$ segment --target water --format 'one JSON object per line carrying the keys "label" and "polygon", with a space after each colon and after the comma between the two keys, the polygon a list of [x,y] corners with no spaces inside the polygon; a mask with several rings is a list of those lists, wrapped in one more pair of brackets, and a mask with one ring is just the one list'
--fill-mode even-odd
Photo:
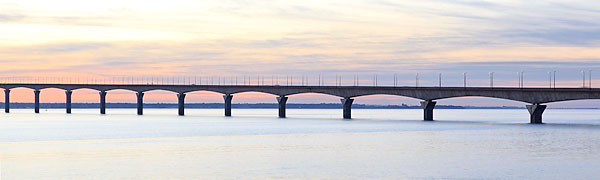
{"label": "water", "polygon": [[545,125],[528,125],[528,113],[525,109],[509,110],[435,110],[435,122],[421,122],[422,110],[354,109],[352,121],[341,120],[341,110],[289,109],[287,119],[276,118],[277,109],[233,109],[233,117],[222,117],[223,109],[187,109],[184,117],[176,116],[176,109],[145,109],[145,116],[135,116],[135,109],[107,109],[107,115],[99,115],[98,109],[74,109],[71,115],[64,114],[64,110],[42,110],[41,114],[34,114],[32,110],[14,110],[9,114],[0,114],[0,158],[2,179],[596,179],[600,177],[600,110],[572,110],[548,109],[544,115]]}

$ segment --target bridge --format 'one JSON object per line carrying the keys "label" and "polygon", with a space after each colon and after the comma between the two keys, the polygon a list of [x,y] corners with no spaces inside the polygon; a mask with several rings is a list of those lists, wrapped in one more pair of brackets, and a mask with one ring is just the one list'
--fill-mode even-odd
{"label": "bridge", "polygon": [[279,106],[279,117],[286,118],[286,104],[289,95],[308,93],[321,93],[340,97],[344,119],[351,119],[351,107],[355,97],[371,95],[392,95],[408,97],[422,100],[421,105],[424,111],[423,120],[432,121],[436,100],[448,98],[473,96],[505,99],[529,103],[526,107],[530,114],[530,124],[542,124],[542,115],[547,106],[542,104],[563,101],[589,99],[600,99],[600,88],[516,88],[502,87],[498,88],[490,87],[400,87],[378,86],[290,86],[268,85],[163,85],[141,84],[50,84],[6,83],[0,85],[5,92],[5,112],[10,113],[10,91],[14,88],[28,88],[33,90],[35,96],[34,105],[34,112],[39,114],[39,106],[40,92],[44,89],[53,88],[65,90],[66,96],[66,112],[71,114],[71,96],[73,91],[79,89],[90,89],[99,91],[100,109],[101,114],[106,114],[106,96],[109,91],[116,90],[129,90],[137,93],[137,114],[143,115],[143,100],[144,92],[155,90],[162,90],[177,93],[178,103],[178,115],[184,115],[186,93],[197,91],[210,91],[223,94],[224,102],[225,116],[231,116],[231,103],[234,94],[245,92],[261,92],[276,95]]}

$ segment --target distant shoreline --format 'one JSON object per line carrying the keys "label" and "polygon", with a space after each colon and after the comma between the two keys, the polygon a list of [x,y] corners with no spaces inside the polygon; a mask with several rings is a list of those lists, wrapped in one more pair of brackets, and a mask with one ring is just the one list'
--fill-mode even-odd
{"label": "distant shoreline", "polygon": [[[312,104],[302,104],[288,103],[286,106],[287,109],[337,109],[341,108],[341,104],[332,103]],[[355,104],[351,107],[354,109],[422,109],[422,107],[403,104],[399,105],[379,105]],[[524,109],[524,107],[508,106],[489,107],[467,106],[437,105],[435,109]],[[232,104],[232,108],[261,109],[274,109],[278,108],[278,103],[256,103],[254,104]],[[222,103],[185,103],[185,109],[206,109],[223,108],[224,104]],[[171,108],[177,108],[177,103],[144,103],[144,108],[152,109]],[[100,108],[99,103],[72,103],[72,109]],[[107,108],[135,108],[137,107],[136,103],[106,103]],[[65,108],[65,103],[40,103],[40,108],[47,109],[56,109]],[[10,103],[10,109],[29,109],[34,107],[34,103]],[[4,103],[0,103],[0,108],[4,108]]]}

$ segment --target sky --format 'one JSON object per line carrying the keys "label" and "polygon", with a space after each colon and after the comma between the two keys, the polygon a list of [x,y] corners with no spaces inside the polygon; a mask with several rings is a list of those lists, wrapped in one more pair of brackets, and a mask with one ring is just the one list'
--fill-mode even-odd
{"label": "sky", "polygon": [[[259,76],[267,79],[267,84],[274,82],[283,83],[287,77],[293,77],[296,84],[303,75],[310,84],[316,84],[320,75],[327,84],[334,85],[337,76],[342,77],[342,85],[352,85],[354,76],[358,76],[361,84],[370,85],[376,75],[378,85],[393,85],[394,74],[401,86],[414,86],[418,72],[420,86],[436,86],[441,72],[443,86],[463,86],[463,73],[467,72],[468,86],[489,86],[490,72],[494,72],[494,86],[518,86],[518,72],[523,72],[526,87],[547,87],[549,83],[548,71],[556,71],[556,87],[582,87],[582,69],[589,81],[590,72],[599,76],[592,84],[600,84],[600,4],[592,0],[559,1],[555,0],[522,1],[518,0],[477,1],[461,0],[446,1],[438,0],[403,1],[389,0],[255,0],[176,0],[166,1],[126,0],[83,1],[77,0],[2,0],[0,6],[0,82],[24,81],[101,82],[128,79],[149,81],[174,77],[181,81],[201,78],[205,80],[219,78],[230,82],[235,78],[251,77],[255,82]],[[440,100],[440,104],[492,106],[503,105],[524,105],[518,102],[485,98],[455,98],[446,100]],[[381,95],[358,98],[356,103],[373,104],[417,104],[419,100]],[[315,93],[291,96],[289,103],[337,103],[339,98]],[[275,102],[274,97],[259,93],[244,93],[236,96],[233,103]],[[188,102],[222,102],[220,94],[205,92],[196,92],[186,98]],[[175,94],[156,90],[145,97],[146,102],[176,102]],[[42,91],[42,102],[64,102],[64,93],[56,88]],[[98,102],[97,92],[89,90],[77,90],[73,97],[75,102]],[[134,92],[117,91],[109,94],[108,102],[135,102]],[[30,89],[15,89],[11,94],[12,102],[31,102],[34,96]],[[600,107],[599,100],[552,103],[556,107]]]}

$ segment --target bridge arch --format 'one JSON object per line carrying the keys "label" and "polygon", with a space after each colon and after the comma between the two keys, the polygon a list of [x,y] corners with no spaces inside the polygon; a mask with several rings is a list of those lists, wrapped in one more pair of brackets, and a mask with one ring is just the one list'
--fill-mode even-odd
{"label": "bridge arch", "polygon": [[157,88],[158,89],[153,89],[145,90],[142,92],[147,93],[163,92],[167,92],[173,94],[178,94],[178,92],[172,90]]}
{"label": "bridge arch", "polygon": [[305,92],[297,92],[285,94],[285,96],[303,95],[310,94],[324,95],[331,96],[339,98],[344,98],[344,96],[342,95],[335,94],[333,93],[317,91],[307,91]]}
{"label": "bridge arch", "polygon": [[[123,108],[124,106],[122,107],[117,104],[120,103],[127,103],[136,102],[138,98],[136,97],[137,91],[133,89],[121,88],[114,88],[112,89],[105,89],[105,95],[104,93],[105,102],[108,103],[111,101],[113,101],[109,103],[118,103],[116,104],[112,104],[113,108]],[[105,109],[109,109],[108,105],[106,105]],[[115,102],[115,99],[117,99],[117,102]]]}
{"label": "bridge arch", "polygon": [[227,94],[227,93],[216,90],[208,89],[194,89],[190,90],[186,90],[181,92],[182,93],[191,93],[204,92],[208,92],[222,94]]}
{"label": "bridge arch", "polygon": [[312,92],[308,92],[306,93],[298,93],[285,96],[289,98],[287,102],[290,103],[341,103],[340,99],[344,97],[325,93]]}
{"label": "bridge arch", "polygon": [[49,87],[44,87],[37,89],[43,92],[43,90],[54,89],[66,91],[68,89],[66,89],[62,87],[57,87],[59,86],[54,87],[48,86]]}
{"label": "bridge arch", "polygon": [[57,102],[64,103],[65,101],[66,94],[65,93],[66,90],[59,87],[46,87],[40,89],[40,95],[39,97],[40,103]]}
{"label": "bridge arch", "polygon": [[145,93],[147,92],[158,91],[162,91],[171,92],[177,94],[181,92],[175,90],[166,88],[162,88],[158,87],[159,88],[152,88],[144,89],[141,91]]}
{"label": "bridge arch", "polygon": [[137,93],[138,91],[134,89],[120,88],[114,88],[112,89],[105,89],[104,91],[108,92],[121,91],[125,91],[130,92]]}
{"label": "bridge arch", "polygon": [[[253,110],[247,115],[253,116],[268,117],[276,114],[277,110],[272,108],[277,107],[272,105],[278,103],[277,98],[279,95],[269,92],[253,90],[247,90],[245,91],[241,91],[234,93],[232,101],[228,102],[225,97],[226,103],[230,103],[235,102],[235,106],[239,106],[240,109],[246,109],[251,108],[257,110]],[[254,107],[244,107],[244,104],[249,104],[247,103],[256,104]],[[232,109],[237,109],[236,107]]]}
{"label": "bridge arch", "polygon": [[[277,99],[274,99],[280,95],[278,95],[273,93],[261,91],[248,90],[250,91],[242,91],[230,94],[235,96],[234,100],[237,101],[238,101],[241,99],[249,99],[247,98],[261,99],[261,101],[267,100],[265,101],[270,102],[276,102],[275,100]],[[269,98],[269,100],[265,99],[268,98]],[[261,103],[259,102],[254,102],[257,103]]]}
{"label": "bridge arch", "polygon": [[270,95],[277,96],[281,96],[278,94],[273,92],[257,90],[241,90],[243,91],[238,91],[230,93],[231,94],[236,94],[240,95],[238,94],[253,93],[257,93]]}
{"label": "bridge arch", "polygon": [[369,97],[380,96],[397,97],[402,98],[406,98],[414,100],[424,100],[416,97],[415,97],[404,95],[397,94],[379,93],[373,93],[371,94],[367,94],[355,96],[352,96],[352,98],[360,98]]}
{"label": "bridge arch", "polygon": [[380,93],[374,92],[376,93],[364,93],[350,96],[352,97],[350,98],[354,98],[365,97],[372,96],[383,95],[396,96],[410,98],[420,100],[424,100],[424,99],[417,96],[412,95],[408,94],[396,93]]}
{"label": "bridge arch", "polygon": [[441,98],[437,99],[433,99],[433,100],[440,101],[450,100],[454,100],[462,98],[479,99],[490,99],[494,100],[511,102],[516,103],[522,103],[529,104],[531,103],[520,100],[517,100],[509,98],[501,97],[488,96],[476,95],[470,95],[468,96],[454,96]]}
{"label": "bridge arch", "polygon": [[[353,98],[357,100],[354,102],[368,102],[370,101],[374,103],[372,104],[379,103],[387,100],[387,104],[393,105],[404,104],[419,104],[420,101],[424,101],[421,99],[415,98],[413,97],[400,95],[390,94],[368,94],[370,95],[365,95],[353,97]],[[400,101],[406,102],[408,103],[399,103]],[[379,101],[380,102],[375,102],[375,101]]]}
{"label": "bridge arch", "polygon": [[184,100],[184,103],[223,103],[223,97],[224,93],[208,90],[195,90],[193,91],[185,92],[186,96]]}
{"label": "bridge arch", "polygon": [[239,95],[242,94],[262,94],[275,96],[279,96],[279,94],[271,92],[266,91],[254,90],[246,90],[244,91],[240,91],[232,93],[231,94]]}
{"label": "bridge arch", "polygon": [[3,89],[8,89],[12,90],[17,89],[28,89],[32,90],[32,91],[36,89],[36,88],[32,86],[21,85],[19,86],[3,87]]}
{"label": "bridge arch", "polygon": [[89,87],[77,87],[79,88],[74,88],[70,90],[72,91],[87,90],[102,91],[100,90],[95,88]]}
{"label": "bridge arch", "polygon": [[148,102],[153,102],[150,100],[154,99],[156,100],[157,98],[161,100],[161,102],[155,101],[152,103],[162,103],[162,101],[166,101],[169,103],[177,102],[177,94],[179,93],[170,90],[156,89],[151,89],[153,90],[149,90],[142,92],[146,95],[143,96],[144,101],[149,100]]}
{"label": "bridge arch", "polygon": [[[25,102],[27,103],[34,102],[34,95],[33,90],[34,92],[35,88],[33,88],[25,86],[14,86],[16,87],[4,88],[6,89],[10,89],[10,101],[13,102]],[[5,91],[2,91],[2,94],[5,94]]]}

